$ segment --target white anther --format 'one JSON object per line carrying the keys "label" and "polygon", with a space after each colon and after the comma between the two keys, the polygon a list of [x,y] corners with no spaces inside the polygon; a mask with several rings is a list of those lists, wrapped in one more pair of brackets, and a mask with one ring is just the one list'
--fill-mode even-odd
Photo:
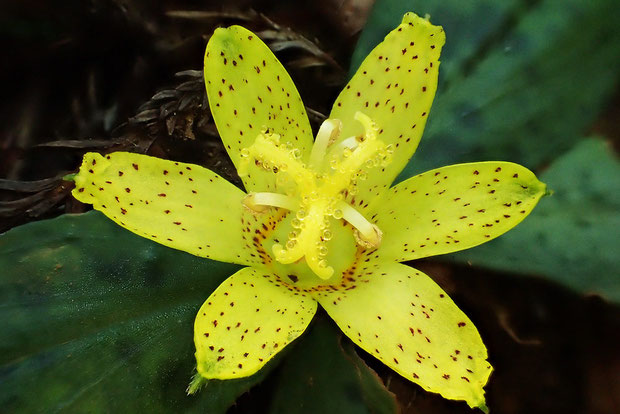
{"label": "white anther", "polygon": [[357,243],[361,246],[368,249],[376,248],[380,245],[382,238],[383,232],[374,224],[372,224],[372,228],[373,232],[369,235],[362,234],[358,229],[355,229],[354,234]]}
{"label": "white anther", "polygon": [[343,219],[350,223],[356,230],[354,234],[358,243],[364,247],[369,248],[375,248],[379,246],[382,238],[382,231],[374,224],[369,222],[364,216],[351,206],[343,201],[337,203],[337,208],[341,210]]}
{"label": "white anther", "polygon": [[324,159],[327,147],[335,140],[337,139],[341,132],[342,124],[340,120],[336,119],[326,119],[321,126],[318,132],[310,155],[309,164],[310,168],[318,170],[318,167]]}
{"label": "white anther", "polygon": [[243,205],[255,212],[263,212],[269,207],[277,207],[289,210],[293,210],[297,208],[298,202],[292,197],[277,193],[260,192],[258,193],[251,193],[246,196],[243,201]]}

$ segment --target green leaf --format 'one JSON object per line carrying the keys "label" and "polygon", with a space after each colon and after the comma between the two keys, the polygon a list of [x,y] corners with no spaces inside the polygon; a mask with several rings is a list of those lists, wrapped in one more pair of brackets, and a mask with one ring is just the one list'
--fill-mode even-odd
{"label": "green leaf", "polygon": [[289,358],[283,362],[271,408],[271,414],[306,413],[310,414],[319,413],[359,414],[368,413],[383,414],[396,413],[398,410],[395,398],[384,386],[380,379],[356,353],[352,344],[348,340],[341,344],[342,336],[333,324],[324,317],[318,317],[296,346],[294,358]]}
{"label": "green leaf", "polygon": [[3,325],[0,341],[0,405],[5,412],[33,413],[38,412],[195,412],[224,413],[237,397],[266,375],[267,369],[250,378],[233,381],[210,381],[203,390],[193,396],[187,396],[186,389],[195,370],[193,328],[195,314],[204,300],[237,266],[218,263],[173,250],[139,237],[119,227],[96,212],[24,225],[0,236],[0,319]]}
{"label": "green leaf", "polygon": [[591,124],[617,83],[619,75],[617,63],[620,59],[620,33],[617,29],[620,11],[613,0],[587,1],[580,0],[500,1],[485,0],[477,2],[414,0],[378,0],[354,56],[353,68],[386,32],[387,28],[396,26],[404,11],[413,11],[419,14],[429,13],[434,24],[442,25],[446,32],[446,45],[442,54],[439,87],[426,130],[416,154],[400,176],[405,178],[426,170],[459,162],[490,160],[508,160],[522,164],[531,169],[537,169],[574,144]]}
{"label": "green leaf", "polygon": [[569,152],[561,157],[542,175],[542,179],[553,192],[553,196],[544,198],[525,221],[505,235],[482,246],[455,255],[457,260],[500,270],[542,275],[583,293],[597,293],[615,302],[620,302],[620,256],[618,252],[620,241],[618,230],[620,226],[620,164],[608,146],[600,140],[592,139],[582,142]]}

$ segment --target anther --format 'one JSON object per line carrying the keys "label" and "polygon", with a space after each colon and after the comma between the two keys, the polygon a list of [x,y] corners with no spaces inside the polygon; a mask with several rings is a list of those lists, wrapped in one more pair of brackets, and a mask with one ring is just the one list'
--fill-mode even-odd
{"label": "anther", "polygon": [[355,150],[361,141],[358,137],[354,136],[349,137],[343,140],[338,144],[338,148],[341,148],[339,152],[341,152],[345,150],[343,149]]}
{"label": "anther", "polygon": [[348,204],[340,200],[335,207],[342,212],[342,218],[351,224],[356,230],[355,234],[356,240],[359,244],[366,248],[376,248],[380,245],[382,238],[382,232],[375,224],[371,223],[359,212]]}
{"label": "anther", "polygon": [[324,159],[327,147],[335,141],[340,134],[342,127],[342,122],[337,119],[328,119],[323,122],[318,132],[310,155],[309,164],[310,168],[318,169],[317,167],[321,164],[323,159]]}
{"label": "anther", "polygon": [[297,208],[300,203],[292,197],[277,193],[260,192],[258,193],[251,193],[246,196],[242,202],[244,206],[255,212],[263,212],[269,207],[277,207],[289,210],[293,210]]}

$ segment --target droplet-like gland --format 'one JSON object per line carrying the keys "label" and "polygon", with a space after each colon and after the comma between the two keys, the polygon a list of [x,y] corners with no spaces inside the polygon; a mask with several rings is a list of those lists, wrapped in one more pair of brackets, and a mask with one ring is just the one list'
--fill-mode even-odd
{"label": "droplet-like gland", "polygon": [[[367,179],[367,170],[390,161],[393,149],[377,138],[378,127],[370,118],[358,111],[354,118],[364,126],[364,135],[346,138],[337,144],[342,125],[341,120],[327,119],[319,130],[307,164],[303,163],[301,152],[288,142],[283,144],[280,136],[264,130],[250,147],[242,149],[238,173],[242,176],[247,175],[250,163],[256,163],[275,173],[288,175],[295,186],[294,194],[266,193],[249,193],[243,204],[256,214],[260,214],[270,207],[282,208],[294,212],[294,217],[290,222],[292,229],[284,246],[276,242],[272,247],[275,259],[282,264],[289,264],[304,259],[309,268],[320,278],[329,279],[334,271],[326,259],[328,252],[326,242],[332,239],[333,233],[330,227],[330,219],[344,220],[353,226],[355,240],[361,246],[368,249],[378,248],[383,234],[381,230],[345,201],[343,196],[345,192],[351,195],[357,192],[357,181]],[[327,162],[326,152],[330,146],[334,147],[330,152],[331,156]]]}

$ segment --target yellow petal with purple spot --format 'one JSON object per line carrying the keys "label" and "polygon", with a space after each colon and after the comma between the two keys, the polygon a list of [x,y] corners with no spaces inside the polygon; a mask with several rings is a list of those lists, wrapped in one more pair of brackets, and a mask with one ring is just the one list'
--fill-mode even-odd
{"label": "yellow petal with purple spot", "polygon": [[[284,68],[270,50],[255,34],[240,26],[216,29],[207,46],[204,61],[204,73],[209,104],[219,133],[233,163],[238,167],[243,149],[252,145],[261,131],[267,129],[274,134],[279,135],[282,143],[291,143],[291,149],[297,149],[302,157],[308,156],[313,140],[311,129],[303,103],[293,82]],[[247,191],[275,191],[276,187],[275,175],[255,165],[251,165],[247,175],[242,178]]]}
{"label": "yellow petal with purple spot", "polygon": [[[411,13],[407,13],[400,25],[389,33],[384,40],[365,59],[354,76],[336,100],[329,117],[342,121],[341,141],[353,136],[360,136],[363,132],[361,125],[354,121],[355,112],[361,111],[376,123],[378,131],[377,138],[391,147],[391,161],[384,166],[367,171],[368,179],[359,182],[357,194],[348,198],[356,200],[351,204],[366,205],[388,188],[412,156],[421,138],[436,91],[440,52],[445,40],[445,35],[441,26],[433,26],[430,22]],[[338,148],[337,141],[333,147]]]}
{"label": "yellow petal with purple spot", "polygon": [[197,370],[203,377],[213,379],[228,379],[246,377],[256,372],[287,345],[303,333],[315,314],[317,305],[313,299],[280,283],[275,276],[264,270],[247,267],[237,272],[220,285],[200,308],[195,321],[194,330],[194,340],[196,348]]}
{"label": "yellow petal with purple spot", "polygon": [[412,268],[396,263],[377,263],[363,266],[356,273],[345,289],[336,290],[324,289],[315,294],[318,301],[348,337],[355,343],[404,377],[422,386],[425,390],[441,394],[445,398],[465,401],[472,407],[484,407],[484,386],[487,382],[492,369],[487,360],[487,352],[478,332],[472,323],[436,283],[426,275]]}
{"label": "yellow petal with purple spot", "polygon": [[473,247],[497,237],[514,227],[528,215],[546,192],[546,185],[540,182],[531,171],[517,164],[506,162],[481,162],[447,166],[418,175],[396,185],[382,198],[371,215],[376,224],[384,231],[385,235],[377,254],[384,260],[403,261],[453,252]]}
{"label": "yellow petal with purple spot", "polygon": [[72,193],[75,198],[84,203],[88,203],[124,228],[161,244],[199,256],[232,263],[245,264],[259,263],[259,259],[243,244],[242,231],[243,225],[241,221],[243,209],[241,202],[245,193],[213,172],[200,166],[161,159],[139,154],[116,152],[105,156],[95,153],[86,153],[79,171],[74,179],[76,186]]}

